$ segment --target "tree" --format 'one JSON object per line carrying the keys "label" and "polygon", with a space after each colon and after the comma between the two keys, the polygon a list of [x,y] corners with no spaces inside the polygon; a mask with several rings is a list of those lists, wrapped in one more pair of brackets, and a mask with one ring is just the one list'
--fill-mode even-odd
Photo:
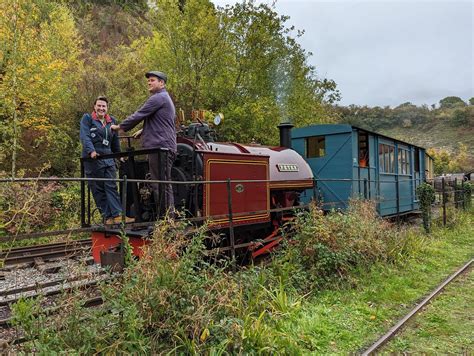
{"label": "tree", "polygon": [[449,173],[454,173],[463,172],[469,169],[469,164],[468,149],[467,145],[460,143],[457,149],[454,153],[450,153],[444,149],[435,149],[431,148],[427,150],[428,154],[433,158],[434,162],[434,171],[435,175],[439,175]]}
{"label": "tree", "polygon": [[[110,99],[110,113],[118,117],[123,117],[134,111],[147,94],[146,89],[143,83],[145,66],[140,57],[133,58],[133,65],[128,66],[130,53],[137,57],[137,52],[130,46],[139,38],[146,38],[152,36],[151,25],[147,22],[145,9],[136,12],[136,5],[142,3],[128,1],[129,5],[125,6],[126,1],[97,1],[89,2],[84,0],[78,1],[69,0],[71,6],[73,7],[77,31],[81,34],[82,41],[81,56],[84,60],[83,69],[76,84],[77,98],[71,106],[77,126],[83,113],[91,110],[94,99],[100,95],[107,95]],[[135,66],[139,65],[141,71],[139,76]],[[123,7],[119,6],[121,2]]]}
{"label": "tree", "polygon": [[438,150],[431,148],[427,150],[428,154],[433,158],[434,170],[435,175],[440,175],[446,173],[450,173],[448,168],[451,160],[450,154],[445,150],[441,149]]}
{"label": "tree", "polygon": [[[6,40],[2,46],[0,57],[0,66],[3,77],[0,84],[3,94],[0,109],[0,121],[3,127],[1,145],[6,157],[11,157],[10,166],[12,176],[15,176],[18,166],[31,168],[40,166],[51,158],[63,163],[68,153],[67,149],[74,151],[74,145],[68,134],[70,130],[67,119],[68,113],[65,109],[74,96],[74,81],[76,70],[81,67],[78,58],[79,41],[72,17],[65,6],[42,1],[12,0],[0,0],[2,19],[0,26],[1,37]],[[2,161],[1,168],[6,169],[7,163]],[[42,155],[36,154],[38,149],[42,149]]]}
{"label": "tree", "polygon": [[[266,5],[256,6],[253,1],[236,4],[224,10],[229,43],[232,49],[231,53],[236,64],[234,75],[234,88],[231,96],[233,107],[247,106],[254,101],[266,104],[253,106],[259,109],[259,114],[247,115],[231,122],[232,126],[242,127],[244,131],[252,132],[260,142],[269,142],[265,138],[279,122],[291,119],[296,126],[302,126],[311,123],[324,122],[331,113],[327,105],[338,100],[339,94],[333,81],[317,79],[315,68],[307,64],[308,55],[290,35],[293,28],[288,28],[285,24],[289,17],[278,16],[272,8]],[[228,116],[233,117],[236,111],[232,110]],[[277,143],[274,138],[271,143]]]}
{"label": "tree", "polygon": [[469,122],[469,114],[468,110],[464,109],[456,109],[454,112],[452,119],[452,125],[456,127],[459,126],[467,125]]}
{"label": "tree", "polygon": [[469,105],[474,106],[474,97],[471,97],[469,100]]}
{"label": "tree", "polygon": [[449,96],[440,100],[439,104],[441,109],[452,108],[466,106],[466,103],[460,98],[456,96]]}
{"label": "tree", "polygon": [[469,167],[468,146],[462,143],[460,143],[457,150],[456,151],[452,158],[449,168],[451,172],[465,172]]}
{"label": "tree", "polygon": [[[333,81],[317,79],[314,68],[306,63],[309,54],[304,51],[289,34],[291,30],[285,26],[286,17],[280,17],[267,5],[256,6],[253,1],[217,9],[207,0],[187,0],[184,4],[176,0],[158,0],[151,7],[149,18],[154,30],[152,36],[137,40],[128,48],[122,48],[121,61],[115,65],[114,75],[110,76],[107,87],[113,99],[120,107],[114,106],[114,112],[126,115],[134,111],[147,95],[143,75],[149,68],[161,69],[169,75],[167,86],[174,99],[176,106],[188,113],[193,109],[203,108],[223,112],[226,118],[219,130],[223,139],[247,142],[253,140],[265,143],[276,143],[275,135],[271,135],[280,121],[290,118],[298,125],[326,120],[332,111],[328,104],[337,100],[339,94]],[[122,88],[131,88],[127,92]]]}

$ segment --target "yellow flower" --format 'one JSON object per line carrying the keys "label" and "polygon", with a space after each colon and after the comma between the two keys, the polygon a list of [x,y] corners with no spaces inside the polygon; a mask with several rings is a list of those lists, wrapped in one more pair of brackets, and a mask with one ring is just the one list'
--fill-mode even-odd
{"label": "yellow flower", "polygon": [[205,328],[202,333],[200,337],[200,341],[203,342],[210,336],[210,332],[208,328]]}

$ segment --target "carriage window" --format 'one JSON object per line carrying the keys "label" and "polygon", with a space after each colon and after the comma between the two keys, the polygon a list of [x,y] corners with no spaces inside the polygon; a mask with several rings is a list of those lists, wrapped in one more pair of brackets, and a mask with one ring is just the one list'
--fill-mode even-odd
{"label": "carriage window", "polygon": [[419,148],[415,148],[414,155],[414,168],[415,172],[420,172],[420,167],[419,152]]}
{"label": "carriage window", "polygon": [[383,144],[379,144],[379,168],[380,172],[385,173],[394,173],[395,171],[395,167],[394,163],[395,158],[394,151],[394,147],[389,145]]}
{"label": "carriage window", "polygon": [[325,154],[325,136],[315,136],[313,137],[308,137],[306,140],[306,157],[308,158],[312,158],[323,157]]}
{"label": "carriage window", "polygon": [[410,151],[407,150],[402,148],[399,148],[398,153],[398,173],[401,174],[410,174]]}
{"label": "carriage window", "polygon": [[382,173],[383,170],[384,162],[384,155],[383,146],[385,145],[379,144],[379,169]]}
{"label": "carriage window", "polygon": [[404,150],[400,149],[398,151],[398,172],[399,174],[403,174],[402,170],[403,168],[403,163],[402,163],[404,160]]}
{"label": "carriage window", "polygon": [[394,173],[395,171],[395,148],[392,146],[388,146],[389,148],[389,160],[390,162],[388,172],[390,173]]}
{"label": "carriage window", "polygon": [[359,165],[361,167],[368,167],[369,165],[369,151],[368,138],[368,134],[367,132],[359,131],[358,133],[358,137],[359,153],[358,151]]}

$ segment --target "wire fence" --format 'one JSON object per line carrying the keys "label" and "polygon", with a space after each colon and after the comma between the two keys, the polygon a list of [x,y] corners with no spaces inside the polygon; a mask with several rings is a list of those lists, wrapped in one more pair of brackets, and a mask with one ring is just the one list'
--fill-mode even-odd
{"label": "wire fence", "polygon": [[[81,226],[54,231],[21,233],[20,229],[14,234],[6,236],[0,236],[0,242],[15,241],[39,237],[53,236],[93,231],[105,227],[101,224],[92,224],[91,216],[94,210],[88,182],[97,182],[112,181],[119,184],[123,208],[122,213],[122,222],[126,219],[129,186],[135,184],[172,184],[175,188],[180,185],[191,187],[197,192],[196,186],[224,185],[227,196],[227,211],[214,215],[195,214],[186,218],[192,222],[213,221],[226,220],[219,226],[229,229],[230,245],[234,245],[233,237],[236,220],[246,217],[258,216],[264,214],[268,215],[288,212],[297,209],[307,209],[312,200],[325,210],[340,209],[348,206],[350,199],[359,198],[370,200],[374,203],[379,211],[390,208],[394,213],[385,215],[398,217],[402,215],[418,211],[418,203],[414,188],[423,182],[419,179],[413,179],[406,177],[397,180],[381,179],[358,179],[314,178],[314,185],[312,189],[306,189],[305,194],[306,198],[302,198],[298,205],[287,207],[278,207],[249,211],[236,211],[233,201],[233,193],[237,184],[257,184],[264,185],[269,189],[270,185],[276,182],[271,180],[228,180],[205,181],[201,180],[191,181],[174,181],[143,179],[129,179],[125,177],[112,179],[77,177],[62,177],[0,178],[0,184],[35,184],[38,191],[42,189],[38,184],[59,183],[81,183],[81,205],[80,210]],[[472,195],[466,196],[465,181],[447,181],[443,180],[432,180],[426,181],[435,188],[436,199],[432,207],[439,210],[444,225],[446,226],[450,207],[467,210],[471,207]],[[328,184],[345,184],[349,192],[347,199],[340,199],[330,200],[325,197],[325,189]],[[134,228],[153,226],[156,222],[153,219],[149,221],[139,221],[133,224]],[[17,212],[16,216],[22,215],[28,218],[28,211]],[[384,194],[381,188],[384,184],[388,193]],[[32,207],[39,208],[33,202]],[[7,224],[3,221],[1,227]]]}

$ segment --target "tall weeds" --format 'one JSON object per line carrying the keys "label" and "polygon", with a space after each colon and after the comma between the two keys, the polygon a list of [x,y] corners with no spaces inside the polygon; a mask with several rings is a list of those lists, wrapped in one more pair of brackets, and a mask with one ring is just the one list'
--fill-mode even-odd
{"label": "tall weeds", "polygon": [[352,200],[347,212],[332,211],[327,214],[315,205],[307,212],[299,212],[294,223],[294,228],[296,232],[295,243],[290,245],[286,254],[291,255],[291,264],[295,266],[300,265],[305,275],[305,282],[309,282],[309,288],[330,281],[343,278],[354,268],[367,267],[377,261],[397,262],[421,249],[422,243],[417,235],[404,231],[400,231],[389,222],[380,218],[377,214],[374,204],[370,201]]}
{"label": "tall weeds", "polygon": [[[153,238],[147,246],[142,259],[129,266],[119,281],[101,287],[105,302],[104,308],[96,310],[82,310],[79,303],[71,303],[72,297],[65,298],[65,310],[60,319],[43,326],[41,336],[34,344],[34,350],[42,353],[66,350],[83,353],[209,354],[284,353],[297,352],[298,346],[274,326],[281,318],[295,318],[306,300],[317,288],[332,288],[332,282],[344,280],[353,269],[365,268],[377,261],[401,261],[424,244],[412,234],[397,230],[390,223],[377,217],[374,207],[368,202],[353,201],[347,213],[333,212],[326,214],[314,205],[309,211],[299,212],[287,230],[295,230],[296,236],[281,247],[265,264],[245,266],[233,274],[224,261],[211,261],[206,253],[206,241],[209,237],[206,227],[197,228],[180,221],[166,220],[156,224]],[[34,320],[20,313],[18,318],[20,325],[22,317],[31,332]]]}

